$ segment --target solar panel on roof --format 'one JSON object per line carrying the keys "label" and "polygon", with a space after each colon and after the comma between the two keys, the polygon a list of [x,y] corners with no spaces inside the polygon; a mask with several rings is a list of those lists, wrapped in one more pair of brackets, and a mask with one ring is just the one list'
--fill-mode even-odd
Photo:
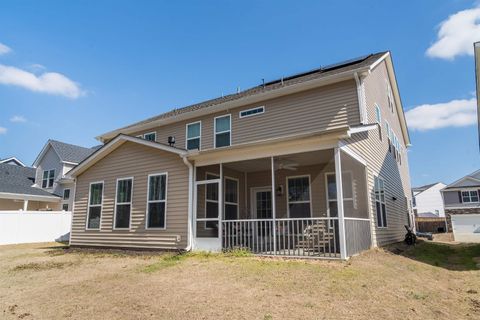
{"label": "solar panel on roof", "polygon": [[365,55],[359,57],[342,61],[337,63],[331,64],[321,68],[322,71],[325,71],[333,69],[340,67],[344,67],[344,66],[360,62],[368,58],[371,55]]}

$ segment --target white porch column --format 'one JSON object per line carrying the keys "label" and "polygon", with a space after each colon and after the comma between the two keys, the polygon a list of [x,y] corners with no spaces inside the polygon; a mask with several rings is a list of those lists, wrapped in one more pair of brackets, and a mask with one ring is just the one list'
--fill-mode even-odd
{"label": "white porch column", "polygon": [[341,158],[341,151],[339,147],[334,148],[335,168],[336,185],[337,197],[338,220],[339,228],[339,237],[340,253],[341,259],[347,259],[346,245],[345,222],[344,216],[343,195],[342,179]]}
{"label": "white porch column", "polygon": [[275,180],[275,171],[274,162],[274,158],[272,155],[271,160],[271,181],[272,207],[273,238],[273,243],[274,255],[276,255],[277,249],[276,227],[276,207]]}
{"label": "white porch column", "polygon": [[24,200],[23,205],[23,211],[27,211],[28,209],[28,203],[29,201],[28,200]]}
{"label": "white porch column", "polygon": [[222,244],[223,242],[222,223],[223,219],[224,205],[224,187],[223,166],[223,162],[218,165],[220,166],[219,171],[220,175],[219,190],[218,199],[219,197],[219,217],[218,222],[219,226],[218,227],[219,237]]}

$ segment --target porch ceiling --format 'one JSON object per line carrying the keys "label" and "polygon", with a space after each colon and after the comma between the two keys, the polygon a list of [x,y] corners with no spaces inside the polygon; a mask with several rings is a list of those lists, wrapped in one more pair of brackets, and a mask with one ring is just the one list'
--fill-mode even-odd
{"label": "porch ceiling", "polygon": [[[333,150],[322,150],[291,154],[274,157],[276,171],[281,165],[294,166],[308,166],[312,165],[325,164],[331,161],[334,161],[333,154]],[[258,172],[271,170],[271,158],[262,158],[258,159],[226,163],[224,163],[224,167],[242,172]]]}

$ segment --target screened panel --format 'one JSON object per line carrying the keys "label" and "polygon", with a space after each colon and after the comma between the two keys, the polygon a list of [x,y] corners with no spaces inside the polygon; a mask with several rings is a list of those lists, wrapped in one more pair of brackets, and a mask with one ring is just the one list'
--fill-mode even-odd
{"label": "screened panel", "polygon": [[344,216],[354,218],[369,218],[367,199],[367,187],[365,166],[361,163],[342,150],[340,152],[342,176],[343,205],[344,207]]}

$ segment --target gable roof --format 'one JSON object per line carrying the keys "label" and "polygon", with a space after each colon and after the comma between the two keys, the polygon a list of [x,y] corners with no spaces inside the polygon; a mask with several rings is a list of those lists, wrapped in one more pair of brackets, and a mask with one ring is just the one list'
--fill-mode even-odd
{"label": "gable roof", "polygon": [[446,186],[443,190],[454,189],[461,188],[476,187],[480,186],[480,170],[471,173],[461,178]]}
{"label": "gable roof", "polygon": [[0,163],[7,163],[11,164],[12,161],[15,165],[26,167],[26,165],[21,161],[15,157],[11,157],[7,158],[0,160]]}
{"label": "gable roof", "polygon": [[148,141],[142,138],[139,138],[122,134],[120,134],[101,147],[96,149],[94,153],[93,153],[74,168],[67,173],[70,177],[75,177],[82,173],[103,158],[127,141],[143,145],[165,151],[177,154],[180,156],[184,156],[188,154],[186,150],[174,147],[161,143],[153,141]]}
{"label": "gable roof", "polygon": [[436,182],[431,184],[421,186],[419,187],[414,187],[413,186],[412,191],[420,191],[418,192],[424,191],[430,188],[439,183],[440,182]]}
{"label": "gable roof", "polygon": [[16,166],[4,163],[0,163],[0,193],[20,194],[25,195],[32,195],[39,196],[56,198],[57,197],[48,192],[39,188],[33,187],[31,186],[34,184],[35,178],[36,168]]}
{"label": "gable roof", "polygon": [[49,146],[54,150],[60,159],[61,162],[74,164],[78,164],[93,153],[97,149],[93,148],[87,148],[50,139],[47,142],[37,157],[33,165],[35,168],[39,163],[47,151]]}
{"label": "gable roof", "polygon": [[[103,134],[95,138],[103,142],[113,138],[119,134],[130,134],[142,130],[147,130],[157,126],[192,118],[207,113],[212,113],[225,109],[232,108],[295,92],[302,91],[317,87],[321,85],[349,79],[353,78],[355,73],[363,72],[367,72],[386,58],[389,72],[393,72],[393,65],[391,60],[390,53],[385,51],[372,54],[323,67],[265,83],[237,93],[220,97],[170,111],[132,124]],[[402,110],[397,114],[403,114],[403,110],[397,87],[396,80],[393,73],[391,73],[394,92],[396,99],[396,105]],[[410,143],[404,115],[400,121],[407,146]]]}

